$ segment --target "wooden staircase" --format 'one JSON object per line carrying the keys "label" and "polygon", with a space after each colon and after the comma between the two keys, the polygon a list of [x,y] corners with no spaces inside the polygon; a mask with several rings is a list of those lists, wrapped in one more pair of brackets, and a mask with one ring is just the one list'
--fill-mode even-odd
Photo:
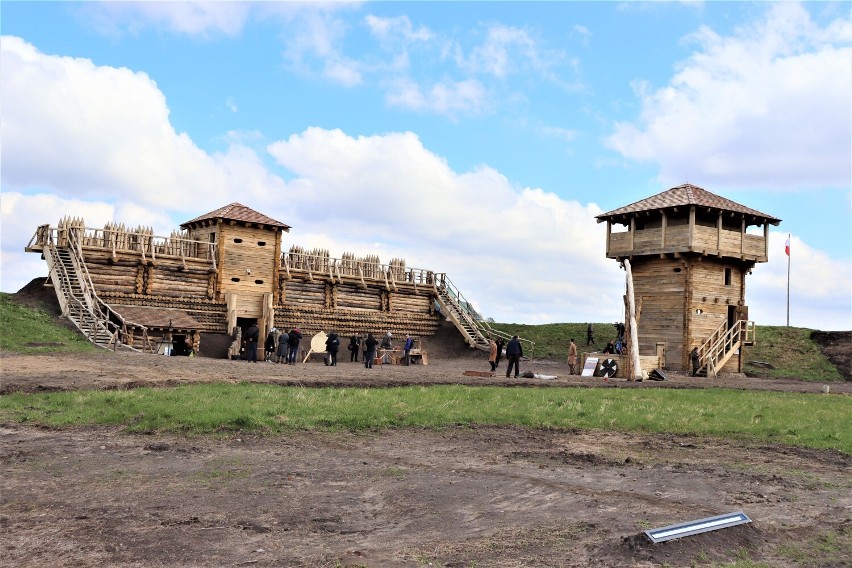
{"label": "wooden staircase", "polygon": [[[512,336],[507,333],[493,328],[476,314],[471,305],[462,295],[445,274],[436,274],[435,289],[437,300],[442,312],[455,326],[462,334],[469,346],[486,352],[490,350],[489,337],[497,338],[501,337],[507,342]],[[533,342],[519,338],[522,344],[526,344],[524,360],[532,357],[534,346]]]}
{"label": "wooden staircase", "polygon": [[753,321],[745,320],[739,320],[729,327],[727,322],[723,322],[705,341],[699,348],[699,375],[716,377],[718,372],[741,347],[754,344],[755,332],[755,325]]}
{"label": "wooden staircase", "polygon": [[150,346],[145,327],[127,322],[96,295],[88,273],[79,243],[74,237],[73,230],[68,230],[67,235],[49,242],[42,250],[49,269],[50,281],[56,293],[63,315],[69,319],[87,339],[97,346],[106,349],[118,350],[143,351],[122,340],[132,338],[134,334],[128,332],[130,328],[141,332],[143,346]]}

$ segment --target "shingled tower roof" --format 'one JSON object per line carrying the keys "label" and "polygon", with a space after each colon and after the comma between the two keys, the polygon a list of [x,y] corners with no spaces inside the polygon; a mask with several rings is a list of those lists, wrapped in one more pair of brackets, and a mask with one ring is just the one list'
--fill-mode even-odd
{"label": "shingled tower roof", "polygon": [[773,225],[779,224],[781,220],[717,195],[697,186],[685,184],[667,190],[655,195],[597,216],[596,219],[600,222],[608,220],[618,222],[620,217],[625,218],[640,212],[669,209],[677,207],[696,206],[722,211],[739,213],[747,217],[753,218],[753,222],[748,224],[760,224],[767,222]]}
{"label": "shingled tower roof", "polygon": [[230,221],[236,221],[249,224],[259,224],[281,229],[289,232],[290,226],[273,219],[239,203],[235,202],[181,224],[181,228],[187,228],[193,225],[204,221],[220,219]]}

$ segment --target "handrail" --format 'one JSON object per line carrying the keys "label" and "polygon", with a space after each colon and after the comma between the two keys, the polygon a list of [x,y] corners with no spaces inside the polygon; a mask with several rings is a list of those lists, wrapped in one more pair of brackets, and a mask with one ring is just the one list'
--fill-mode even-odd
{"label": "handrail", "polygon": [[[437,287],[439,294],[443,291],[444,295],[451,307],[464,322],[478,334],[473,338],[479,348],[486,349],[490,338],[496,336],[509,341],[513,336],[505,332],[494,329],[486,322],[480,316],[471,306],[471,304],[451,281],[445,273],[441,273],[437,279],[441,284]],[[527,339],[517,338],[523,343],[529,345],[529,357],[533,357],[535,343]]]}
{"label": "handrail", "polygon": [[[177,237],[168,237],[130,231],[121,232],[122,239],[116,238],[116,231],[101,228],[83,227],[75,227],[75,231],[82,232],[80,236],[81,245],[90,248],[98,248],[107,249],[113,256],[118,252],[130,251],[145,254],[146,250],[154,260],[157,255],[199,259],[212,261],[215,269],[216,250],[217,244],[207,241],[202,241]],[[26,247],[30,249],[33,245],[46,246],[53,241],[54,234],[59,238],[59,228],[40,225]]]}
{"label": "handrail", "polygon": [[345,276],[360,280],[365,287],[367,281],[380,283],[388,289],[398,289],[397,284],[405,282],[415,286],[433,283],[435,273],[426,269],[414,268],[405,268],[402,279],[396,276],[401,271],[401,267],[382,263],[365,263],[357,260],[336,258],[302,252],[293,253],[283,250],[278,267],[285,270],[289,279],[291,271],[298,271],[307,272],[310,279],[321,273],[327,273],[329,280],[333,281],[335,277],[340,282]]}
{"label": "handrail", "polygon": [[707,368],[708,376],[711,372],[715,377],[721,361],[726,360],[726,356],[739,345],[754,340],[755,330],[755,322],[748,320],[738,320],[728,329],[727,321],[723,322],[704,342],[699,348],[699,368]]}
{"label": "handrail", "polygon": [[[73,252],[71,257],[76,269],[81,276],[79,279],[84,296],[89,306],[90,311],[97,321],[102,322],[107,331],[114,335],[109,344],[115,341],[117,345],[117,336],[128,337],[128,326],[142,331],[143,345],[147,345],[147,327],[133,322],[127,322],[123,316],[100,299],[97,295],[83,256],[82,246],[76,229],[67,230],[67,238]],[[116,324],[115,319],[120,325]]]}

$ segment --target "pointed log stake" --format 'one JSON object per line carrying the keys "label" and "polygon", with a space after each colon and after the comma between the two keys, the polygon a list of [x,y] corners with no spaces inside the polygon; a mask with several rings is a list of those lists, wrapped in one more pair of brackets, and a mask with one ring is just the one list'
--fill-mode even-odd
{"label": "pointed log stake", "polygon": [[627,298],[628,308],[626,316],[628,321],[629,331],[629,355],[630,359],[631,373],[627,380],[642,380],[642,371],[639,357],[638,338],[638,327],[636,319],[636,309],[631,267],[629,259],[623,260],[626,273]]}

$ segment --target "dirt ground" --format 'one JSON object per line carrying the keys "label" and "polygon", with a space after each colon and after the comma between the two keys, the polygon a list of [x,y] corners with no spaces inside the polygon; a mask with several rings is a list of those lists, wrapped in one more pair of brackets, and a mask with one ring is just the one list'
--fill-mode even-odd
{"label": "dirt ground", "polygon": [[[393,429],[360,433],[297,432],[278,436],[232,435],[226,438],[128,434],[115,427],[48,428],[0,423],[0,566],[224,567],[229,566],[358,567],[603,567],[710,566],[740,560],[742,565],[836,567],[852,565],[852,457],[841,453],[680,435],[486,427],[453,427],[441,430]],[[849,396],[852,382],[831,383],[831,395],[821,394],[822,384],[731,376],[701,380],[671,372],[669,381],[636,383],[569,376],[562,362],[538,361],[524,363],[521,369],[559,377],[551,380],[465,377],[464,370],[488,370],[484,355],[440,340],[429,347],[430,365],[376,367],[371,370],[347,361],[330,368],[319,362],[293,366],[208,359],[99,352],[86,354],[20,355],[0,353],[0,393],[174,386],[187,383],[253,381],[284,385],[377,387],[416,384],[476,384],[618,388],[705,388],[709,386],[813,393],[817,396]],[[658,544],[646,540],[643,530],[735,511],[745,511],[753,523]]]}
{"label": "dirt ground", "polygon": [[[236,435],[226,439],[128,435],[114,428],[95,427],[54,430],[7,424],[0,426],[0,525],[3,533],[0,566],[342,566],[397,567],[440,566],[692,566],[745,558],[772,566],[848,566],[852,550],[852,457],[840,453],[672,435],[607,433],[519,428],[450,428],[442,431],[394,430],[357,434],[304,432],[272,437]],[[445,383],[646,388],[720,386],[819,393],[821,384],[731,376],[712,380],[673,375],[669,381],[632,384],[624,381],[568,377],[562,363],[527,362],[526,369],[560,377],[552,380],[464,377],[463,370],[488,368],[481,356],[430,360],[430,365],[376,367],[371,370],[347,361],[331,368],[316,362],[293,366],[220,360],[99,352],[93,354],[2,356],[3,392],[177,385],[205,381],[253,381],[287,385],[374,386]],[[642,530],[741,510],[754,521],[747,525],[654,545],[645,539]],[[850,393],[850,383],[834,383],[831,393]]]}

